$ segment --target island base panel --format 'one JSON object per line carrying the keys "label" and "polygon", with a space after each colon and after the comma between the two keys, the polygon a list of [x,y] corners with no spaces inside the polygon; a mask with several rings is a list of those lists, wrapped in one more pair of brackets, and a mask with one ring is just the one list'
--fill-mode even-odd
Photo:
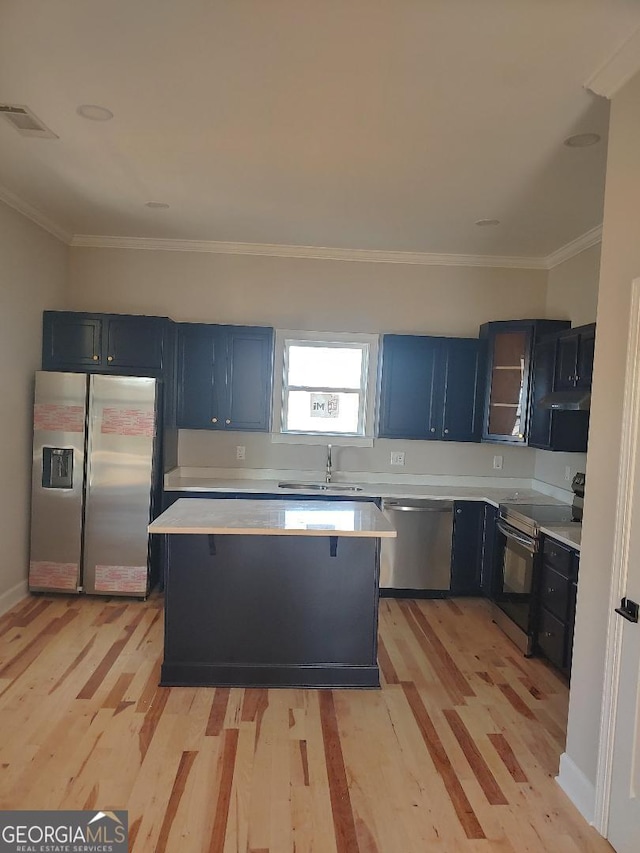
{"label": "island base panel", "polygon": [[328,666],[253,666],[231,665],[165,663],[162,667],[160,685],[169,687],[192,686],[274,688],[380,688],[380,683],[378,666],[360,667],[340,666],[336,667]]}
{"label": "island base panel", "polygon": [[373,687],[378,685],[377,656],[378,582],[379,550],[378,539],[339,537],[333,557],[329,537],[301,536],[255,536],[187,534],[169,534],[165,619],[165,650],[162,684],[225,685],[336,686]]}

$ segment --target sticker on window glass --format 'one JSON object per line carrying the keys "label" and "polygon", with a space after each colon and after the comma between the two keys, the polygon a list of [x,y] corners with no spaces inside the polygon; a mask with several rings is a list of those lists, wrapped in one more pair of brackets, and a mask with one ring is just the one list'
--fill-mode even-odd
{"label": "sticker on window glass", "polygon": [[339,395],[319,393],[312,393],[310,396],[310,413],[311,417],[326,418],[339,418]]}

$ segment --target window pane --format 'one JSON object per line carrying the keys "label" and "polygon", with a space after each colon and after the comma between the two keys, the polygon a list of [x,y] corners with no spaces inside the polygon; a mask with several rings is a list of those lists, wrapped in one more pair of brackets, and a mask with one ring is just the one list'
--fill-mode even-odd
{"label": "window pane", "polygon": [[327,388],[334,387],[360,389],[361,384],[363,352],[361,348],[310,346],[302,346],[293,344],[288,347],[288,375],[286,379],[286,385]]}
{"label": "window pane", "polygon": [[[334,394],[329,391],[325,394],[315,394],[305,391],[289,391],[288,396],[287,422],[284,430],[326,433],[358,433],[358,418],[360,398],[360,393],[345,392]],[[323,405],[326,397],[331,398],[332,405],[328,406]]]}

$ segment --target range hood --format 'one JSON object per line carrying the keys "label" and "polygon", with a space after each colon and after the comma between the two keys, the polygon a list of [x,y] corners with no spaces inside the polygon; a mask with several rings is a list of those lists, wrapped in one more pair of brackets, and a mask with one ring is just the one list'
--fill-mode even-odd
{"label": "range hood", "polygon": [[541,398],[538,404],[541,408],[562,411],[590,411],[591,391],[583,388],[574,390],[556,391],[548,394]]}

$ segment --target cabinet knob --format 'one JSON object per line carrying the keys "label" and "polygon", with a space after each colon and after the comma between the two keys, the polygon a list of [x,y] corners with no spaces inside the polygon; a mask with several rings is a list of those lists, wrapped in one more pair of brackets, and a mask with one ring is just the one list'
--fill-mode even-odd
{"label": "cabinet knob", "polygon": [[459,508],[456,510],[456,514],[462,514],[462,510],[463,509]]}
{"label": "cabinet knob", "polygon": [[569,375],[571,376],[568,376],[568,381],[570,381],[571,382],[575,380],[575,377],[573,375]]}
{"label": "cabinet knob", "polygon": [[446,427],[444,430],[445,435],[446,434],[450,433],[449,432],[449,431]]}
{"label": "cabinet knob", "polygon": [[113,356],[108,356],[107,359],[108,362],[112,362],[113,360]]}
{"label": "cabinet knob", "polygon": [[212,424],[213,423],[217,423],[218,421],[219,420],[215,417],[211,419]]}
{"label": "cabinet knob", "polygon": [[99,356],[94,354],[92,357],[94,361],[98,361],[99,360]]}
{"label": "cabinet knob", "polygon": [[435,433],[435,427],[431,427],[430,431],[431,433]]}
{"label": "cabinet knob", "polygon": [[575,377],[574,375],[574,381],[577,382],[581,379],[580,378],[577,374]]}
{"label": "cabinet knob", "polygon": [[231,420],[230,419],[226,419],[225,422],[227,425],[231,424]]}
{"label": "cabinet knob", "polygon": [[546,638],[550,638],[554,636],[553,632],[547,631],[543,632],[542,631],[542,636]]}
{"label": "cabinet knob", "polygon": [[521,440],[522,439],[524,438],[524,434],[523,433],[519,433],[518,436]]}
{"label": "cabinet knob", "polygon": [[552,587],[548,587],[547,589],[547,593],[549,594],[553,594],[555,593],[555,589]]}

